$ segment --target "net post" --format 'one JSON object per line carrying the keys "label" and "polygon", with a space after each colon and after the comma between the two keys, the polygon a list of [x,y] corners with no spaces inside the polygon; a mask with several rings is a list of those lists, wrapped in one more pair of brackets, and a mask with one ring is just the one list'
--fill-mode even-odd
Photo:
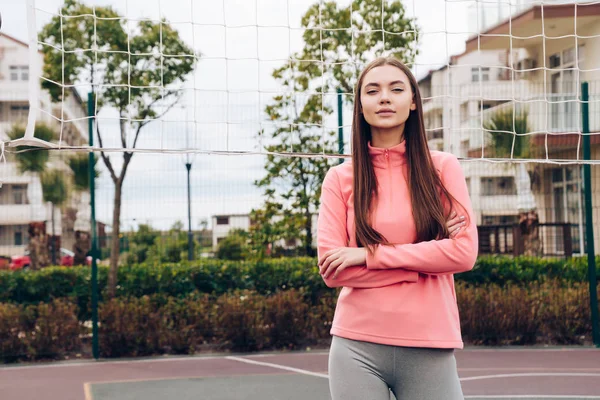
{"label": "net post", "polygon": [[[598,312],[597,278],[596,269],[593,226],[591,179],[591,166],[587,163],[583,165],[584,181],[584,191],[586,226],[586,240],[587,244],[586,249],[588,260],[588,272],[592,334],[593,343],[596,347],[600,347],[599,317]],[[590,160],[591,156],[590,141],[589,116],[589,101],[588,82],[583,82],[581,86],[582,131],[583,137],[583,160]]]}
{"label": "net post", "polygon": [[[344,133],[343,124],[343,97],[342,99],[343,94],[341,88],[338,88],[337,91],[338,125],[338,153],[343,156],[344,150],[344,142],[343,131]],[[338,160],[339,165],[344,161],[341,156]]]}
{"label": "net post", "polygon": [[[99,356],[98,323],[98,271],[97,267],[98,249],[98,242],[96,225],[95,204],[95,155],[93,151],[89,151],[88,156],[89,185],[90,195],[91,219],[91,255],[92,259],[91,272],[91,300],[92,322],[92,352],[94,359],[98,360]],[[95,118],[94,115],[94,93],[89,91],[87,100],[88,122],[89,145],[92,149],[93,145],[93,134]]]}

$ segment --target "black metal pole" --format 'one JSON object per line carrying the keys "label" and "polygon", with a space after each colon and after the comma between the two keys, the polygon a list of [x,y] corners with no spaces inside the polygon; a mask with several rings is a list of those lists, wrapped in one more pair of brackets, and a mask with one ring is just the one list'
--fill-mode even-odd
{"label": "black metal pole", "polygon": [[187,175],[187,183],[188,205],[188,261],[193,261],[193,237],[191,223],[191,187],[190,180],[191,168],[192,164],[189,162],[186,163]]}
{"label": "black metal pole", "polygon": [[[92,328],[92,353],[95,360],[99,358],[98,304],[98,269],[97,265],[98,253],[98,241],[96,223],[95,200],[95,154],[91,150],[88,154],[89,165],[88,163],[89,183],[90,197],[91,219],[91,254],[92,259],[91,272],[91,292]],[[88,120],[89,146],[93,148],[93,132],[95,120],[94,100],[94,96],[93,92],[88,92]]]}
{"label": "black metal pole", "polygon": [[[344,145],[343,114],[343,91],[339,88],[338,87],[337,92],[338,124],[338,152],[341,156],[344,152]],[[343,163],[344,159],[340,157],[338,160],[339,164]]]}
{"label": "black metal pole", "polygon": [[[590,298],[590,302],[593,343],[600,348],[600,334],[598,305],[597,282],[594,241],[593,224],[592,195],[592,186],[591,168],[589,164],[583,164],[584,180],[584,194],[585,202],[587,255],[588,257],[588,274]],[[583,148],[583,160],[591,160],[590,134],[589,123],[589,97],[588,82],[582,82],[581,93]]]}

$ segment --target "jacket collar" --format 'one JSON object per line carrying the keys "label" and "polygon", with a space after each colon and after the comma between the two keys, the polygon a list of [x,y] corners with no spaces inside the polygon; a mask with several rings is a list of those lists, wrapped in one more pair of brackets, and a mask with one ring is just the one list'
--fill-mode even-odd
{"label": "jacket collar", "polygon": [[390,166],[399,166],[406,163],[406,142],[404,139],[400,144],[387,148],[372,147],[370,140],[368,144],[369,153],[374,167],[379,168],[387,168]]}

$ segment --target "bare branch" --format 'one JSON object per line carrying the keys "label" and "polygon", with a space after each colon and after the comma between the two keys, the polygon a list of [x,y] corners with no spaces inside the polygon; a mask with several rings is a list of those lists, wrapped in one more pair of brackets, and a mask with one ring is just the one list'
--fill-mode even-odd
{"label": "bare branch", "polygon": [[121,182],[123,181],[126,174],[127,169],[134,154],[130,152],[126,152],[123,154],[123,158],[124,162],[121,171],[121,173],[119,178]]}
{"label": "bare branch", "polygon": [[[116,183],[118,179],[116,175],[113,167],[110,161],[110,160],[102,150],[100,153],[103,160],[106,166],[110,173],[112,181]],[[99,129],[99,125],[97,121],[95,122],[96,127],[97,135],[100,147],[103,148],[103,143],[101,134]]]}
{"label": "bare branch", "polygon": [[[138,140],[141,129],[146,125],[154,120],[162,118],[168,112],[178,103],[182,96],[178,96],[167,108],[164,112],[159,115],[154,119],[140,122],[137,128],[133,144],[133,148],[135,148]],[[145,109],[148,110],[160,99],[156,99]],[[171,91],[165,96],[169,96],[176,93],[176,91]],[[146,110],[143,120],[149,114]]]}

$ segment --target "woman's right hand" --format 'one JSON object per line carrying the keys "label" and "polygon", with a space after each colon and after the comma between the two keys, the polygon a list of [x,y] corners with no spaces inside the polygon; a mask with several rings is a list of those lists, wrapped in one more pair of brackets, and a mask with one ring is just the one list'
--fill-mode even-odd
{"label": "woman's right hand", "polygon": [[449,233],[449,238],[454,238],[460,231],[465,225],[465,217],[461,215],[462,216],[457,216],[456,212],[453,211],[451,215],[449,220],[447,221],[447,225]]}

